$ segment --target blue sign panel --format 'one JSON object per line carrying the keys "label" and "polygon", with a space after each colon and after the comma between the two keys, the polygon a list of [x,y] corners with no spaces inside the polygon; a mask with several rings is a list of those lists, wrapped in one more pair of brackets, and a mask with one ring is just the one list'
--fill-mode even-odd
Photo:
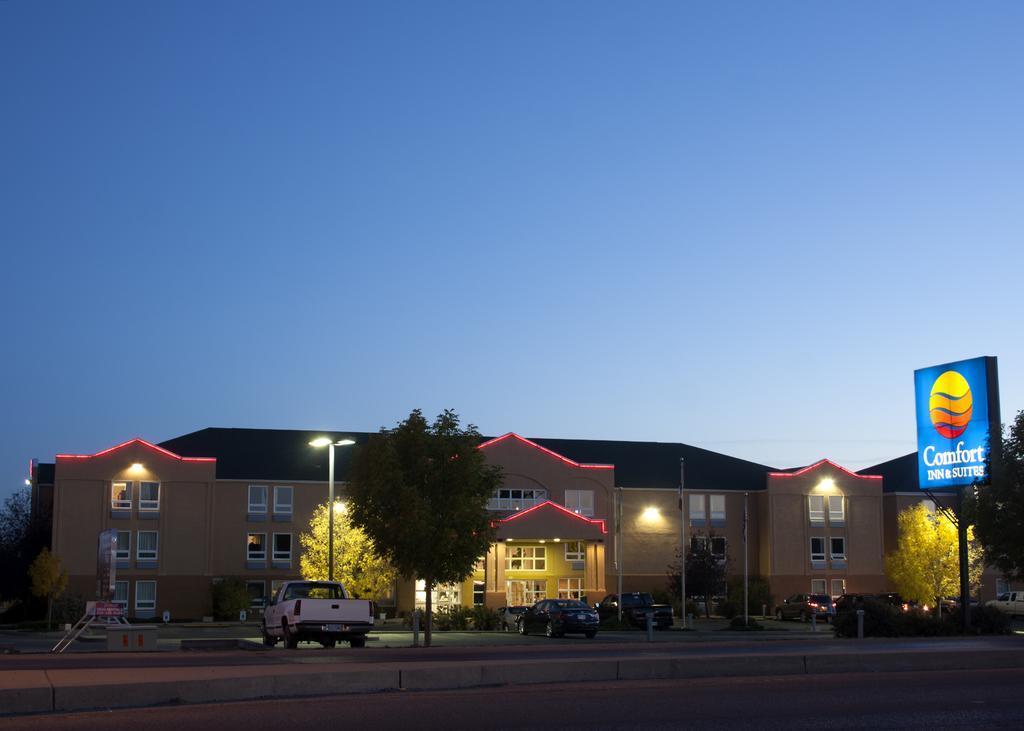
{"label": "blue sign panel", "polygon": [[981,357],[915,370],[915,398],[917,423],[919,487],[926,490],[988,482],[988,460],[991,433],[994,429],[998,439],[998,395],[993,391],[996,384],[996,358]]}

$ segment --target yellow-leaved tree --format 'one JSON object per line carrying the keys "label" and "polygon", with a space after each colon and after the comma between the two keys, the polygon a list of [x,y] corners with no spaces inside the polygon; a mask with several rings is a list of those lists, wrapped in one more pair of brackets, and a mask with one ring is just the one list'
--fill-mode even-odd
{"label": "yellow-leaved tree", "polygon": [[[941,511],[931,512],[923,502],[899,512],[898,519],[899,540],[897,550],[886,558],[886,574],[904,598],[937,607],[941,598],[959,594],[959,565],[957,527]],[[972,593],[979,587],[984,566],[982,549],[973,542],[973,531],[968,528],[970,585]]]}
{"label": "yellow-leaved tree", "polygon": [[[352,596],[380,601],[392,595],[397,577],[397,571],[378,554],[372,541],[361,529],[353,525],[343,504],[339,502],[335,504],[334,527],[334,579],[341,582]],[[311,519],[308,533],[302,533],[298,539],[303,550],[300,560],[300,570],[303,578],[309,580],[328,580],[328,527],[328,504],[324,502],[316,508]]]}
{"label": "yellow-leaved tree", "polygon": [[32,595],[47,599],[47,629],[51,629],[53,600],[63,594],[68,582],[68,572],[62,568],[60,558],[44,547],[29,568],[29,575]]}

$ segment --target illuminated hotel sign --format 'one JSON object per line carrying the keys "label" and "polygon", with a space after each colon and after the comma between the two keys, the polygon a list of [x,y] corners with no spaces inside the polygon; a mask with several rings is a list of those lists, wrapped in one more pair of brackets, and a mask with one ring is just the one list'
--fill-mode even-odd
{"label": "illuminated hotel sign", "polygon": [[915,370],[915,398],[917,423],[919,488],[929,489],[971,485],[977,482],[986,483],[989,478],[987,461],[990,447],[990,434],[999,439],[999,411],[996,357],[981,357]]}

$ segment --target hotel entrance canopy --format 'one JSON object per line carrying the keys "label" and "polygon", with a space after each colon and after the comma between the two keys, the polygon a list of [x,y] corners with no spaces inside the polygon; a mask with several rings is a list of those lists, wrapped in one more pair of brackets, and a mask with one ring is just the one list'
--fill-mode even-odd
{"label": "hotel entrance canopy", "polygon": [[498,541],[531,539],[586,540],[603,541],[607,531],[604,520],[585,517],[551,501],[545,502],[502,519],[492,521],[492,526],[496,528],[496,537]]}

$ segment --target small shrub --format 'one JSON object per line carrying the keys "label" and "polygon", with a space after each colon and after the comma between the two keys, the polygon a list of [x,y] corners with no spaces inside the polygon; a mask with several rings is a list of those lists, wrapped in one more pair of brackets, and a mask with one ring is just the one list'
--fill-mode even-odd
{"label": "small shrub", "polygon": [[474,606],[471,610],[471,622],[474,629],[481,631],[492,631],[498,629],[500,620],[498,613],[494,610],[483,606]]}
{"label": "small shrub", "polygon": [[468,630],[472,614],[472,610],[468,608],[460,606],[450,606],[433,611],[433,629],[440,631],[463,631]]}
{"label": "small shrub", "polygon": [[[996,608],[982,605],[971,608],[970,614],[971,628],[972,632],[979,634],[1009,634],[1012,630],[1010,617]],[[961,611],[958,609],[949,615],[948,620],[952,625],[958,629],[962,626]]]}
{"label": "small shrub", "polygon": [[63,596],[54,600],[53,607],[53,623],[60,624],[68,623],[73,624],[79,620],[85,613],[86,601],[80,594],[66,594]]}
{"label": "small shrub", "polygon": [[[769,584],[767,580],[760,576],[750,576],[747,585],[748,606],[747,610],[749,615],[760,615],[765,607],[770,612],[774,606]],[[743,598],[744,590],[742,577],[738,577],[735,581],[731,582],[728,593],[728,600],[736,605],[738,614],[742,614]]]}
{"label": "small shrub", "polygon": [[[741,614],[742,601],[738,603],[728,599],[718,603],[717,608],[717,613],[724,618],[732,620]],[[742,624],[742,616],[739,616],[741,622]]]}
{"label": "small shrub", "polygon": [[[899,635],[898,619],[899,615],[896,609],[886,604],[876,601],[865,601],[860,608],[864,610],[864,637],[894,637]],[[857,637],[857,614],[855,609],[841,611],[834,617],[833,621],[836,637]]]}
{"label": "small shrub", "polygon": [[214,619],[223,621],[238,620],[240,610],[249,611],[250,597],[245,582],[239,577],[228,577],[219,582],[211,583],[211,598]]}

